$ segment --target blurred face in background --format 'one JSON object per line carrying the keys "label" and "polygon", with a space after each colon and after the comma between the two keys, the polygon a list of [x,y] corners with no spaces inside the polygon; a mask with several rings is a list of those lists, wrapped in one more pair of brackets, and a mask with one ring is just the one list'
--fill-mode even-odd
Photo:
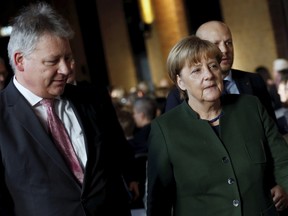
{"label": "blurred face in background", "polygon": [[278,88],[278,93],[280,97],[280,99],[282,103],[287,104],[288,102],[288,81],[286,80],[284,80],[280,82]]}

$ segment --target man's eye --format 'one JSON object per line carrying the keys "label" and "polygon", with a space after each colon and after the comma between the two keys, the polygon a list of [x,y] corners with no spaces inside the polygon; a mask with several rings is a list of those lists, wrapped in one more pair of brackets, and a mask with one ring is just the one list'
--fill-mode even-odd
{"label": "man's eye", "polygon": [[227,42],[226,43],[227,46],[232,46],[232,41],[229,41]]}
{"label": "man's eye", "polygon": [[52,65],[57,64],[58,61],[56,60],[49,60],[45,62],[47,65]]}
{"label": "man's eye", "polygon": [[218,68],[218,65],[216,64],[214,64],[209,67],[216,69]]}

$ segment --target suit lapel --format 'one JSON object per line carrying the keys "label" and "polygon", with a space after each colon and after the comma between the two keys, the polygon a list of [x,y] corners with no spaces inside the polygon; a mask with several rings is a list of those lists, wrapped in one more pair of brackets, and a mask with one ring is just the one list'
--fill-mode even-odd
{"label": "suit lapel", "polygon": [[[23,96],[19,92],[14,85],[15,84],[10,83],[9,87],[7,99],[9,106],[8,112],[12,115],[19,121],[21,126],[27,131],[27,133],[31,135],[37,144],[42,148],[44,152],[50,156],[57,166],[70,177],[73,178],[73,176],[66,164],[64,160],[49,136],[40,122],[38,118],[29,104]],[[33,148],[33,145],[30,146]]]}
{"label": "suit lapel", "polygon": [[251,85],[250,80],[248,76],[245,76],[245,73],[237,70],[232,69],[232,78],[235,82],[236,84],[240,94],[253,94],[253,90]]}

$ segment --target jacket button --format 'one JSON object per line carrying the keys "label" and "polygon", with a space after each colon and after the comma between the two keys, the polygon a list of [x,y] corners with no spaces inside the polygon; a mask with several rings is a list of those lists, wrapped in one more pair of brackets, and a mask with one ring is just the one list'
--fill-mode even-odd
{"label": "jacket button", "polygon": [[230,184],[234,184],[234,182],[235,182],[233,178],[228,178],[228,182],[227,180],[228,184],[229,184],[232,185]]}
{"label": "jacket button", "polygon": [[229,158],[227,157],[223,157],[222,160],[223,163],[229,163]]}
{"label": "jacket button", "polygon": [[238,200],[233,200],[233,205],[234,207],[238,207],[240,203],[240,201]]}

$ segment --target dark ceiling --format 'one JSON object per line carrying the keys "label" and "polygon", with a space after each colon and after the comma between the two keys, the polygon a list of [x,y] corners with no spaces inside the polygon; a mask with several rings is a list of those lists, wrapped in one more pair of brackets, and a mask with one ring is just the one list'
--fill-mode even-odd
{"label": "dark ceiling", "polygon": [[38,0],[1,0],[0,11],[0,26],[7,26],[9,23],[12,17],[13,17],[18,13],[19,9],[26,5],[27,5],[32,2],[36,2]]}

